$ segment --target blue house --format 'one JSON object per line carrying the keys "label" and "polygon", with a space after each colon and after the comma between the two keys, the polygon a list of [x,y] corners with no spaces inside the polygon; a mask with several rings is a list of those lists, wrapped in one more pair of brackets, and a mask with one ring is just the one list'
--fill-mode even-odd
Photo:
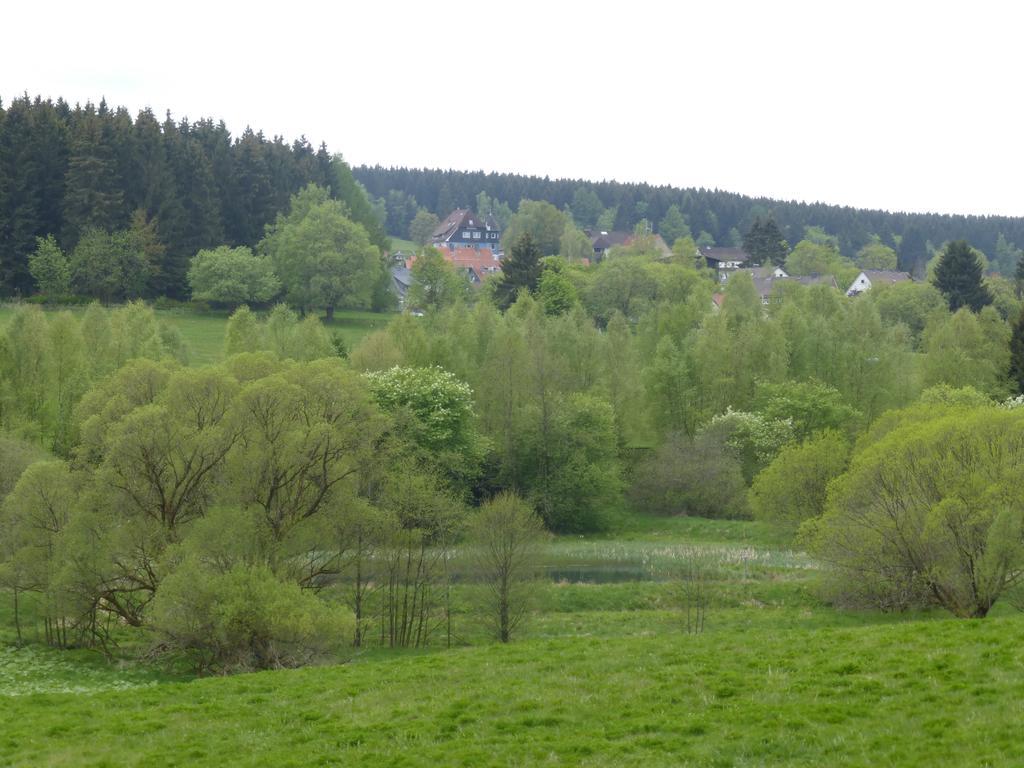
{"label": "blue house", "polygon": [[459,248],[469,247],[477,249],[486,248],[496,252],[500,249],[500,229],[492,214],[481,217],[469,209],[455,209],[435,230],[431,238],[431,244],[436,247]]}

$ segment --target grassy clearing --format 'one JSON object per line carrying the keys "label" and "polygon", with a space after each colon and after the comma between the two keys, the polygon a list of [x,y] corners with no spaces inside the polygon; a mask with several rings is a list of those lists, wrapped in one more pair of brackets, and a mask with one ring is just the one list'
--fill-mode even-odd
{"label": "grassy clearing", "polygon": [[1011,765],[1019,758],[1024,742],[1019,723],[1024,711],[1024,651],[1018,641],[1024,622],[1015,618],[969,622],[950,619],[848,629],[788,630],[619,638],[580,637],[404,655],[370,653],[345,666],[257,674],[78,695],[55,692],[4,700],[0,762],[39,765],[460,765],[709,766],[801,765]]}
{"label": "grassy clearing", "polygon": [[623,517],[617,526],[603,538],[625,541],[696,543],[737,543],[768,548],[792,548],[792,535],[784,529],[767,523],[747,520],[715,520],[688,516],[667,517],[642,514],[633,514]]}
{"label": "grassy clearing", "polygon": [[[473,608],[480,585],[457,583],[453,589],[453,648],[401,652],[376,649],[362,652],[348,664],[189,681],[137,664],[108,665],[87,652],[61,653],[35,648],[0,651],[0,765],[424,765],[739,766],[1010,765],[1024,750],[1024,673],[1023,618],[1006,610],[983,621],[959,621],[939,615],[900,616],[838,612],[816,597],[814,565],[781,536],[753,522],[638,518],[611,537],[554,539],[545,550],[545,567],[637,568],[633,578],[592,583],[550,577],[533,588],[533,617],[510,647],[490,643]],[[680,583],[671,577],[678,557],[695,550],[712,565],[707,630],[699,636],[684,633]]]}
{"label": "grassy clearing", "polygon": [[5,697],[25,696],[46,693],[93,693],[109,690],[126,690],[155,685],[159,682],[174,679],[155,668],[140,664],[121,663],[109,664],[92,651],[59,651],[36,645],[18,647],[0,645],[0,702]]}
{"label": "grassy clearing", "polygon": [[390,237],[391,245],[391,254],[400,251],[407,253],[417,253],[421,248],[413,241],[394,237]]}
{"label": "grassy clearing", "polygon": [[[189,360],[192,365],[202,365],[215,364],[223,359],[224,332],[229,313],[200,313],[185,309],[156,310],[157,317],[178,330],[188,347]],[[331,330],[340,334],[350,349],[369,333],[375,330],[384,328],[394,317],[394,313],[379,313],[357,310],[338,310],[333,320],[325,325]],[[0,305],[0,328],[8,321],[15,311],[13,305]],[[77,313],[85,310],[76,306],[70,310]]]}

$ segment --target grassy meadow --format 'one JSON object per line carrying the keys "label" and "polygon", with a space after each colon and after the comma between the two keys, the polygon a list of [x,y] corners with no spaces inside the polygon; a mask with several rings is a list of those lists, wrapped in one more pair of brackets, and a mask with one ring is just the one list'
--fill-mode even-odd
{"label": "grassy meadow", "polygon": [[390,237],[391,247],[391,252],[416,253],[420,250],[420,246],[410,240],[406,240],[392,236]]}
{"label": "grassy meadow", "polygon": [[[178,309],[156,309],[158,319],[177,329],[187,345],[190,364],[203,365],[218,363],[223,357],[224,334],[228,313],[198,312],[186,308]],[[394,313],[379,313],[357,310],[338,310],[333,320],[325,325],[330,331],[339,333],[350,349],[371,331],[383,328],[394,317]],[[0,328],[6,323],[14,312],[14,305],[0,305]],[[75,307],[70,311],[83,312],[85,307]]]}
{"label": "grassy meadow", "polygon": [[[0,648],[0,765],[431,765],[738,766],[1011,765],[1024,749],[1019,723],[1024,712],[1024,621],[1007,609],[984,621],[960,621],[939,614],[899,616],[836,611],[816,597],[816,565],[772,529],[754,522],[639,518],[609,536],[553,538],[545,547],[530,620],[508,647],[491,643],[473,609],[473,585],[453,586],[453,649],[438,632],[432,647],[413,651],[365,650],[329,666],[201,679],[135,661],[106,662],[92,651],[57,652],[34,645]],[[679,564],[696,555],[707,565],[709,604],[704,633],[687,634]]]}

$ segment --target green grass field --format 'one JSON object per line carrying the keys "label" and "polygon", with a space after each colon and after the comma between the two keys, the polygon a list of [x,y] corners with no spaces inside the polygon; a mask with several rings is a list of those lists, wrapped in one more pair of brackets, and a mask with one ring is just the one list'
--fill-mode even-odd
{"label": "green grass field", "polygon": [[[223,357],[224,332],[227,320],[227,313],[201,313],[186,309],[156,310],[157,317],[178,330],[188,347],[190,364],[205,365],[219,362]],[[338,310],[332,322],[326,324],[329,329],[340,333],[350,349],[371,331],[385,327],[394,317],[394,313],[378,313],[356,310]],[[14,307],[10,305],[0,305],[0,328],[6,323],[14,312]],[[80,312],[85,308],[77,307],[71,311]]]}
{"label": "green grass field", "polygon": [[407,253],[415,253],[419,251],[420,247],[416,243],[412,241],[394,237],[390,237],[391,243],[391,254],[400,251]]}
{"label": "green grass field", "polygon": [[1015,765],[1024,746],[1020,723],[1024,710],[1024,652],[1018,639],[1024,624],[1018,620],[957,621],[953,619],[845,629],[792,630],[625,637],[574,637],[430,653],[368,654],[342,666],[265,673],[179,683],[125,685],[88,694],[76,692],[35,693],[1,700],[0,762],[25,765],[387,765],[818,766]]}
{"label": "green grass field", "polygon": [[[609,536],[556,538],[546,547],[542,565],[568,573],[585,568],[633,574],[628,580],[583,581],[554,577],[536,583],[533,616],[516,641],[506,647],[489,642],[468,604],[471,585],[455,585],[454,649],[435,647],[417,651],[364,650],[346,663],[303,669],[193,680],[141,663],[108,664],[87,650],[63,654],[36,646],[0,648],[0,765],[247,765],[302,766],[311,765],[856,766],[1015,765],[1024,751],[1024,643],[1024,620],[1006,607],[983,621],[963,621],[935,615],[900,616],[836,611],[815,596],[816,566],[772,529],[751,522],[635,518]],[[714,563],[706,632],[687,635],[674,568],[679,557],[695,551]]]}

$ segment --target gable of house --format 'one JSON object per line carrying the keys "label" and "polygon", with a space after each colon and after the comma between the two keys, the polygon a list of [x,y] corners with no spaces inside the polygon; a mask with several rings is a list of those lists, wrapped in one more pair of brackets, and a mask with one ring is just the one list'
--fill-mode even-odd
{"label": "gable of house", "polygon": [[492,215],[480,217],[470,209],[456,209],[436,228],[431,237],[432,245],[449,245],[476,248],[486,248],[492,251],[499,251],[500,229]]}
{"label": "gable of house", "polygon": [[857,277],[846,291],[846,296],[855,296],[874,287],[904,282],[913,281],[912,277],[909,273],[889,270],[862,270]]}
{"label": "gable of house", "polygon": [[708,246],[700,248],[700,254],[711,269],[738,269],[751,260],[751,255],[741,248],[728,247],[713,247]]}

